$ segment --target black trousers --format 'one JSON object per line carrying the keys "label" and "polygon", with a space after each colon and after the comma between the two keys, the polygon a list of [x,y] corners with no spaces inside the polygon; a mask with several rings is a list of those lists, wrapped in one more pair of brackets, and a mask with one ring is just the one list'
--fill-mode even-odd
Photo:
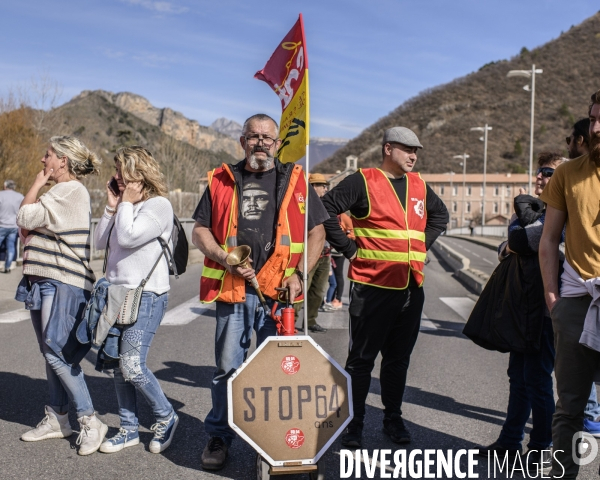
{"label": "black trousers", "polygon": [[395,413],[401,414],[401,407],[411,355],[419,333],[421,316],[424,302],[424,288],[410,287],[404,290],[393,290],[353,283],[350,296],[350,339],[349,354],[345,368],[352,378],[352,392],[354,412],[354,422],[363,422],[365,411],[365,403],[370,387],[371,375],[377,355],[381,352],[382,358],[380,377],[382,402],[384,406],[384,415],[388,417]]}

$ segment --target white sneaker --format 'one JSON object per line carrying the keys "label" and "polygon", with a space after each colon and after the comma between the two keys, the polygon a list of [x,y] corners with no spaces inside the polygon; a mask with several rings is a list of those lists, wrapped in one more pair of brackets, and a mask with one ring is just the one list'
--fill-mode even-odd
{"label": "white sneaker", "polygon": [[80,455],[88,455],[97,451],[102,443],[105,436],[108,430],[107,426],[99,420],[95,414],[81,417],[78,420],[81,429],[76,444],[80,446],[78,453]]}
{"label": "white sneaker", "polygon": [[29,442],[55,438],[62,438],[69,437],[73,432],[70,426],[67,413],[62,415],[56,413],[50,406],[46,406],[45,411],[46,415],[42,421],[33,429],[21,435],[21,440]]}

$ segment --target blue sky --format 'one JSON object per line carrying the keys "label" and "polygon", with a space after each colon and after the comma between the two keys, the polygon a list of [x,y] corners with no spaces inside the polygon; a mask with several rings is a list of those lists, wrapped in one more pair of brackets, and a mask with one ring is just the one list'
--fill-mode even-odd
{"label": "blue sky", "polygon": [[351,138],[408,99],[422,91],[475,71],[486,62],[511,58],[524,46],[531,49],[552,39],[598,11],[598,1],[588,0],[364,0],[284,2],[280,1],[198,0],[4,0],[0,7],[0,95],[27,85],[31,78],[44,74],[62,85],[61,104],[85,89],[103,89],[115,92],[128,91],[147,97],[155,106],[173,108],[207,126],[221,116],[241,122],[258,111],[280,118],[280,102],[268,85],[253,78],[302,12],[304,17],[309,64],[311,96],[311,136]]}

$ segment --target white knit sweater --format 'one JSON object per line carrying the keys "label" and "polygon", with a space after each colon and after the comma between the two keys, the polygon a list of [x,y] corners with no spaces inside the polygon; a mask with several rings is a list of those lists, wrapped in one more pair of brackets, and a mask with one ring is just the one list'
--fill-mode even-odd
{"label": "white knit sweater", "polygon": [[96,278],[89,265],[90,257],[90,226],[91,212],[90,197],[86,188],[78,181],[74,180],[57,184],[39,198],[39,202],[21,207],[17,216],[17,226],[30,231],[24,242],[23,273],[57,280],[90,291]]}
{"label": "white knit sweater", "polygon": [[[96,248],[101,250],[106,248],[108,235],[113,225],[110,241],[105,278],[112,284],[125,286],[129,288],[136,288],[148,274],[161,253],[162,249],[156,238],[160,236],[172,247],[170,240],[173,227],[173,210],[169,201],[163,197],[155,197],[134,205],[123,201],[118,207],[117,213],[111,216],[105,212],[101,218],[94,234]],[[168,266],[167,260],[163,256],[143,290],[161,294],[167,292],[170,288]]]}

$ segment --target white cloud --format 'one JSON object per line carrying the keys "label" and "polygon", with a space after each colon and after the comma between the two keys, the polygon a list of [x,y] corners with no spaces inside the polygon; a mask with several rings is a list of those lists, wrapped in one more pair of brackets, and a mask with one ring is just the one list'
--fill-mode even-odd
{"label": "white cloud", "polygon": [[136,5],[159,13],[176,14],[180,14],[188,11],[188,8],[174,4],[173,2],[164,1],[144,0],[120,0],[131,5]]}

